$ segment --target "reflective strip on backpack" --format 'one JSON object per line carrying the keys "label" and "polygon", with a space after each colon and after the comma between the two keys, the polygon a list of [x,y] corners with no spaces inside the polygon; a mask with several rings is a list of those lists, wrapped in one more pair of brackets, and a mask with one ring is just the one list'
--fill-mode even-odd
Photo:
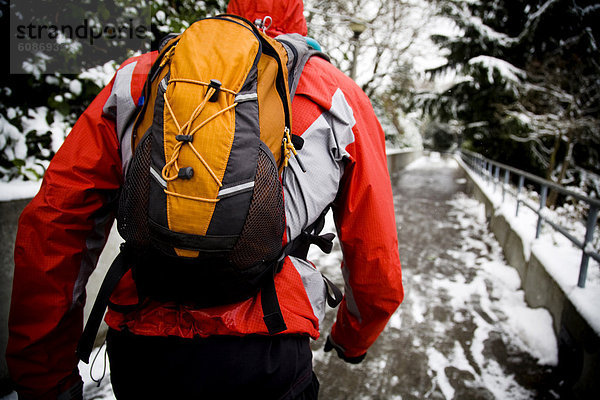
{"label": "reflective strip on backpack", "polygon": [[238,94],[235,98],[235,102],[239,103],[247,101],[256,100],[258,99],[258,95],[255,91],[254,93]]}
{"label": "reflective strip on backpack", "polygon": [[222,189],[219,192],[217,198],[229,197],[238,193],[247,191],[254,187],[255,181],[250,181],[252,182],[248,182],[234,186]]}
{"label": "reflective strip on backpack", "polygon": [[162,177],[160,173],[158,172],[151,166],[150,168],[150,172],[151,174],[154,178],[162,187],[166,189],[167,187],[167,183]]}
{"label": "reflective strip on backpack", "polygon": [[163,92],[165,92],[167,89],[168,81],[168,77],[166,76],[161,80],[160,85],[160,86]]}

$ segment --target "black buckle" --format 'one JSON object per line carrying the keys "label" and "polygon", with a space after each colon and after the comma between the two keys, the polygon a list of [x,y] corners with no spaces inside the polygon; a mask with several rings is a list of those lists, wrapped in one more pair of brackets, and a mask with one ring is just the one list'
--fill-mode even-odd
{"label": "black buckle", "polygon": [[190,179],[193,177],[194,173],[193,168],[191,167],[183,167],[185,168],[181,168],[178,172],[178,178],[186,179]]}
{"label": "black buckle", "polygon": [[320,235],[308,234],[309,242],[318,246],[323,252],[327,254],[331,253],[333,246],[333,241],[336,235],[332,233],[325,233],[327,234]]}
{"label": "black buckle", "polygon": [[193,135],[185,135],[179,134],[177,135],[176,136],[176,140],[181,142],[185,142],[189,143],[193,141]]}
{"label": "black buckle", "polygon": [[304,145],[304,140],[301,136],[293,134],[291,136],[292,145],[293,144],[295,149],[298,151],[302,149]]}
{"label": "black buckle", "polygon": [[215,79],[211,79],[209,84],[209,88],[211,87],[215,89],[215,91],[208,101],[212,102],[216,102],[218,101],[218,97],[222,83],[219,81]]}

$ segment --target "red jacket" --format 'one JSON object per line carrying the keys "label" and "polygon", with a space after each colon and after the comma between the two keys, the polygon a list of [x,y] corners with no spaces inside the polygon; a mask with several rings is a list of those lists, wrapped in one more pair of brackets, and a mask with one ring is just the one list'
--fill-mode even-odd
{"label": "red jacket", "polygon": [[[15,267],[7,355],[10,373],[23,398],[53,398],[78,380],[75,349],[82,330],[86,283],[95,266],[114,218],[114,203],[131,155],[129,145],[131,132],[125,123],[136,108],[147,73],[157,53],[149,53],[126,61],[77,122],[48,168],[40,191],[20,217],[15,253]],[[315,220],[326,206],[333,202],[334,217],[343,251],[342,273],[347,286],[331,335],[334,341],[345,349],[346,357],[363,355],[381,332],[403,297],[393,201],[385,154],[384,135],[367,97],[354,82],[326,61],[314,56],[306,64],[293,101],[293,131],[305,139],[304,148],[299,152],[309,171],[304,175],[293,162],[285,190],[287,237],[292,239]],[[259,296],[237,304],[205,309],[197,309],[169,304],[153,303],[139,311],[125,315],[112,310],[107,313],[106,322],[114,329],[127,328],[136,334],[185,337],[219,335],[267,334]],[[319,335],[319,320],[324,312],[325,288],[312,264],[289,256],[275,279],[281,309],[290,334],[306,334],[316,339]],[[283,32],[281,20],[287,24],[286,32],[307,33],[301,1],[234,1],[227,10],[253,20],[269,15],[274,20],[272,35]],[[131,277],[126,275],[110,301],[119,304],[136,304],[137,298]]]}

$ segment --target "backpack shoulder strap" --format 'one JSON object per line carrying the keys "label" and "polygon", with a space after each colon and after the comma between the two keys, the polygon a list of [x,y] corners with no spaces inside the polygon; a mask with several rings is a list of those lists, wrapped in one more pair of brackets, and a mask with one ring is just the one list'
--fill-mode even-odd
{"label": "backpack shoulder strap", "polygon": [[313,56],[317,56],[330,62],[330,58],[326,54],[316,50],[309,46],[305,37],[296,33],[291,34],[286,34],[278,36],[275,39],[283,44],[288,54],[288,61],[287,65],[288,69],[288,79],[290,95],[291,100],[295,94],[301,74],[307,61]]}
{"label": "backpack shoulder strap", "polygon": [[114,260],[107,273],[99,291],[77,347],[77,354],[78,358],[86,363],[89,363],[89,358],[93,349],[94,343],[111,295],[123,277],[131,268],[131,261],[126,246],[122,244],[120,253]]}

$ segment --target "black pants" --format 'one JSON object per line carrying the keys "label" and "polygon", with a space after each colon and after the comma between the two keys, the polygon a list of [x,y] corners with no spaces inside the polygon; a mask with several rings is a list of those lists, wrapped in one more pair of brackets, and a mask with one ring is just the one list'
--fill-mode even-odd
{"label": "black pants", "polygon": [[217,336],[204,339],[185,339],[177,337],[148,337],[110,330],[107,339],[107,347],[111,368],[111,380],[115,396],[120,400],[139,399],[228,399],[249,398],[297,400],[317,399],[319,383],[312,370],[312,355],[307,337],[284,335],[269,337],[256,335],[243,337]]}

